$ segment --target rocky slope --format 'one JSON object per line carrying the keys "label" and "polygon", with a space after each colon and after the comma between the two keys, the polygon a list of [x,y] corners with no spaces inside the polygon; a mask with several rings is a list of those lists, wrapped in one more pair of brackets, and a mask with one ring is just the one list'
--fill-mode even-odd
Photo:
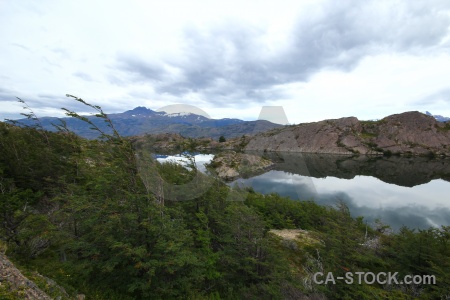
{"label": "rocky slope", "polygon": [[265,172],[269,168],[275,163],[267,159],[260,156],[251,154],[243,153],[239,153],[232,151],[228,151],[217,154],[211,162],[208,167],[213,170],[217,174],[219,178],[226,180],[233,180],[239,177],[253,176],[257,174]]}
{"label": "rocky slope", "polygon": [[149,149],[157,152],[161,151],[165,153],[169,152],[178,153],[181,151],[205,151],[212,152],[210,151],[235,150],[243,150],[243,149],[250,139],[250,136],[244,135],[238,138],[234,138],[228,139],[224,142],[219,142],[218,139],[208,138],[189,138],[176,133],[163,133],[159,134],[148,134],[141,136],[134,136],[129,139],[136,145],[144,145]]}
{"label": "rocky slope", "polygon": [[306,152],[315,153],[379,155],[384,154],[427,155],[441,155],[450,156],[450,123],[437,122],[433,117],[417,112],[406,112],[401,114],[391,115],[379,121],[360,121],[356,118],[352,117],[295,125],[272,130],[251,137],[244,150],[261,151]]}
{"label": "rocky slope", "polygon": [[38,299],[45,300],[56,299],[61,300],[70,299],[83,300],[87,297],[83,294],[69,295],[64,288],[51,279],[41,275],[35,271],[31,272],[25,270],[26,276],[12,263],[4,253],[5,249],[1,249],[4,245],[0,241],[0,299],[26,299],[33,300]]}
{"label": "rocky slope", "polygon": [[37,285],[24,276],[4,254],[0,253],[0,298],[2,299],[10,297],[12,299],[53,299],[43,291],[37,287]]}

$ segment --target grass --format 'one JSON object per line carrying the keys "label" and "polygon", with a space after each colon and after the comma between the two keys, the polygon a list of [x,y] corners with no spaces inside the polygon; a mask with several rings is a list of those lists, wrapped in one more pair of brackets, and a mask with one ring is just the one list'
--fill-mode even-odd
{"label": "grass", "polygon": [[445,126],[444,127],[440,127],[436,125],[438,124],[435,125],[438,131],[441,132],[446,132],[450,131],[450,120],[449,122],[445,122]]}
{"label": "grass", "polygon": [[377,137],[377,135],[376,134],[364,131],[360,133],[360,137],[364,139],[369,139]]}
{"label": "grass", "polygon": [[374,121],[369,120],[365,121],[361,121],[359,122],[363,125],[374,125],[378,124],[378,121]]}

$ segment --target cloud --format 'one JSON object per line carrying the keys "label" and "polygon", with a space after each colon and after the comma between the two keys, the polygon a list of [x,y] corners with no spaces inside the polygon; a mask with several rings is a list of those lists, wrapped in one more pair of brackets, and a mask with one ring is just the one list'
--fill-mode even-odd
{"label": "cloud", "polygon": [[276,70],[284,82],[303,81],[322,69],[338,69],[347,71],[355,67],[362,57],[393,51],[408,52],[420,51],[435,46],[447,35],[450,22],[449,17],[430,7],[411,7],[408,2],[397,2],[397,7],[390,5],[386,8],[386,2],[349,2],[345,5],[332,1],[312,12],[308,12],[310,16],[303,15],[292,33],[292,43],[289,47],[272,66],[271,70]]}
{"label": "cloud", "polygon": [[66,59],[70,59],[71,57],[68,50],[60,47],[56,47],[49,50],[52,50],[50,51],[56,54],[61,58]]}
{"label": "cloud", "polygon": [[240,21],[227,19],[207,28],[192,26],[185,29],[181,49],[181,57],[163,57],[159,63],[151,63],[140,57],[122,56],[118,58],[119,69],[132,75],[132,79],[152,82],[156,92],[181,97],[190,94],[196,94],[216,105],[222,105],[225,99],[228,104],[238,103],[245,100],[258,103],[263,103],[273,99],[282,98],[285,94],[276,87],[295,82],[307,82],[311,76],[325,69],[337,69],[345,72],[353,69],[365,57],[382,53],[399,52],[420,54],[439,48],[442,41],[448,34],[450,19],[447,14],[450,4],[445,1],[434,1],[432,5],[407,1],[403,2],[374,1],[366,2],[346,2],[324,1],[319,4],[313,4],[298,14],[298,20],[286,35],[287,40],[279,45],[274,45],[268,27],[254,25]]}
{"label": "cloud", "polygon": [[93,81],[92,77],[88,74],[83,72],[78,71],[78,72],[73,73],[73,75],[82,79],[86,81]]}
{"label": "cloud", "polygon": [[253,188],[257,191],[266,194],[271,193],[275,193],[295,199],[314,199],[316,203],[328,206],[335,206],[339,201],[343,201],[348,207],[351,213],[354,217],[363,216],[369,223],[373,223],[376,219],[380,219],[383,223],[388,224],[394,229],[397,230],[403,226],[407,226],[411,228],[417,228],[424,229],[437,224],[450,225],[450,209],[446,207],[430,208],[425,206],[417,205],[399,206],[401,207],[376,208],[362,205],[347,193],[343,192],[329,193],[317,193],[311,189],[311,185],[306,181],[298,182],[294,185],[287,180],[282,180],[278,181],[274,184],[268,182],[268,176],[261,175],[251,179]]}
{"label": "cloud", "polygon": [[[117,57],[117,65],[118,69],[122,71],[131,75],[132,79],[146,82],[157,82],[161,81],[166,76],[167,72],[161,63],[155,63],[149,62],[144,59],[132,54],[122,54]],[[118,83],[117,81],[113,83]]]}
{"label": "cloud", "polygon": [[[231,117],[253,119],[258,115],[254,111],[265,105],[283,105],[294,123],[353,115],[366,118],[377,118],[407,110],[418,110],[413,102],[446,88],[450,47],[449,22],[450,1],[432,1],[423,2],[402,0],[392,1],[379,0],[375,1],[289,1],[278,3],[238,2],[229,1],[219,4],[206,2],[185,4],[176,2],[160,3],[134,2],[109,5],[108,13],[99,15],[94,12],[103,8],[101,3],[85,10],[91,3],[79,1],[70,5],[45,1],[38,6],[27,3],[6,5],[0,12],[0,29],[2,36],[0,79],[3,87],[13,88],[22,93],[12,93],[30,99],[43,91],[63,94],[67,92],[91,99],[103,107],[113,108],[115,112],[127,110],[144,103],[152,104],[186,103],[205,106],[213,116],[222,115],[225,108]],[[434,105],[430,109],[447,115],[449,101],[425,99]],[[0,99],[9,100],[9,94],[2,92]],[[174,4],[184,9],[172,11]],[[83,23],[76,22],[81,16]]]}
{"label": "cloud", "polygon": [[16,43],[12,43],[11,45],[19,48],[26,51],[30,51],[31,50],[27,47],[21,44]]}
{"label": "cloud", "polygon": [[[0,88],[0,101],[4,102],[3,109],[0,115],[0,119],[19,119],[24,118],[21,113],[28,112],[23,109],[24,105],[18,102],[17,96],[24,101],[35,114],[39,118],[47,116],[54,116],[61,117],[65,116],[65,112],[61,108],[63,107],[81,114],[90,114],[95,112],[86,106],[63,95],[48,93],[39,93],[36,95],[32,95],[20,93],[10,90],[4,88]],[[112,106],[107,104],[102,106],[103,110],[107,111]],[[89,103],[96,104],[88,99],[84,99]]]}
{"label": "cloud", "polygon": [[[392,194],[392,190],[384,191],[379,194],[376,192],[382,190],[389,185],[382,184],[377,186],[373,185],[371,195],[376,195],[372,198],[364,194],[358,195],[358,186],[346,186],[347,181],[339,181],[339,187],[347,187],[345,188],[333,188],[332,180],[328,180],[327,185],[319,184],[315,184],[311,177],[303,176],[299,176],[292,173],[272,170],[268,172],[248,179],[237,179],[237,183],[251,186],[258,192],[266,194],[271,193],[275,193],[295,199],[302,199],[300,200],[312,199],[320,205],[331,206],[335,206],[339,201],[343,201],[348,207],[353,217],[363,216],[370,224],[378,218],[384,223],[389,225],[396,230],[405,225],[411,228],[419,228],[423,229],[438,225],[450,226],[450,209],[447,205],[443,205],[438,203],[434,206],[429,203],[427,205],[415,204],[414,200],[404,202],[394,201],[382,201],[387,192]],[[378,207],[372,204],[379,202],[380,203]],[[370,182],[374,183],[374,181],[368,178]],[[290,163],[287,159],[284,163]],[[362,193],[367,193],[365,189]]]}
{"label": "cloud", "polygon": [[0,87],[0,101],[13,101],[17,100],[16,96],[12,90]]}
{"label": "cloud", "polygon": [[49,59],[48,57],[44,56],[42,57],[41,58],[41,62],[50,66],[55,67],[59,67],[57,68],[62,69],[62,66],[58,63],[54,62],[59,60],[51,58]]}
{"label": "cloud", "polygon": [[40,93],[38,94],[37,95],[38,99],[40,99],[41,100],[34,99],[34,101],[41,101],[41,103],[45,101],[51,101],[56,103],[60,102],[60,103],[65,101],[67,99],[65,95],[61,95],[46,93]]}
{"label": "cloud", "polygon": [[[118,58],[119,69],[132,75],[131,78],[154,83],[156,92],[163,94],[168,94],[180,97],[193,93],[202,95],[202,98],[216,104],[226,103],[228,105],[238,103],[245,99],[249,99],[263,101],[267,99],[280,96],[281,92],[274,88],[273,84],[276,80],[266,68],[265,64],[259,56],[262,45],[257,42],[262,32],[254,28],[248,28],[241,24],[224,24],[205,32],[195,28],[186,29],[182,57],[177,59],[169,58],[158,64],[149,63],[139,57],[122,56]],[[116,84],[118,82],[117,78],[113,78]]]}
{"label": "cloud", "polygon": [[431,105],[443,103],[450,104],[450,86],[449,88],[443,89],[442,89],[415,102],[415,104],[420,105]]}
{"label": "cloud", "polygon": [[396,207],[390,207],[385,209],[381,208],[375,208],[358,204],[356,200],[346,193],[341,192],[334,194],[319,194],[319,196],[316,200],[319,204],[324,205],[335,206],[339,201],[343,201],[348,207],[351,213],[354,217],[363,216],[367,222],[372,223],[377,219],[381,220],[385,224],[390,225],[393,229],[397,230],[404,226],[412,228],[426,229],[437,224],[441,224],[447,226],[450,224],[450,209],[446,207],[431,208],[420,205],[412,205]]}

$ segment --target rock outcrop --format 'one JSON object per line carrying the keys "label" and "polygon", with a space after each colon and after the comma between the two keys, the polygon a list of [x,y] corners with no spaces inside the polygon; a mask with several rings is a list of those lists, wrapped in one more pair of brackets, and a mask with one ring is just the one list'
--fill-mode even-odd
{"label": "rock outcrop", "polygon": [[390,151],[393,153],[408,153],[422,155],[430,153],[450,155],[450,124],[436,121],[434,118],[418,112],[409,112],[401,114],[391,115],[378,122],[377,126],[366,126],[366,131],[376,136],[371,139],[375,146],[385,151]]}
{"label": "rock outcrop", "polygon": [[379,155],[386,154],[427,155],[441,155],[450,156],[450,123],[437,122],[434,118],[418,112],[407,112],[401,114],[391,115],[379,121],[360,121],[356,118],[352,117],[302,124],[271,130],[267,132],[258,134],[250,139],[244,150],[255,151],[309,152],[314,153]]}
{"label": "rock outcrop", "polygon": [[179,134],[173,133],[163,133],[159,134],[148,134],[141,136],[130,137],[130,139],[137,147],[145,147],[156,151],[160,150],[169,151],[173,150],[175,154],[180,151],[185,151],[226,150],[232,150],[236,144],[236,139],[230,139],[230,141],[223,142],[219,142],[211,138],[187,138]]}
{"label": "rock outcrop", "polygon": [[256,155],[242,153],[238,153],[234,151],[229,151],[227,152],[223,152],[215,156],[214,158],[208,166],[209,168],[214,170],[217,174],[219,178],[226,180],[233,180],[239,177],[253,176],[257,174],[265,171],[269,168],[274,164],[273,162],[260,156]]}
{"label": "rock outcrop", "polygon": [[27,276],[24,275],[8,258],[5,254],[4,244],[0,240],[0,299],[40,299],[44,300],[49,299],[57,299],[61,300],[66,299],[85,299],[85,294],[79,294],[70,296],[63,287],[59,285],[53,280],[34,271],[32,272],[27,271]]}
{"label": "rock outcrop", "polygon": [[18,299],[43,299],[48,300],[53,299],[43,291],[37,287],[35,283],[24,276],[4,254],[0,253],[0,287],[7,291],[5,292]]}

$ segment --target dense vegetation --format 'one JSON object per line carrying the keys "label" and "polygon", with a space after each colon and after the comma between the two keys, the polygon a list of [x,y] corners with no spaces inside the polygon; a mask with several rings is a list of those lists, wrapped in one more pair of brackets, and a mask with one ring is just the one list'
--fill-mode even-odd
{"label": "dense vegetation", "polygon": [[[450,226],[417,231],[404,228],[395,234],[380,223],[369,227],[362,218],[352,218],[343,202],[335,207],[324,207],[311,202],[294,201],[275,195],[262,195],[249,190],[231,189],[217,179],[199,174],[195,168],[184,168],[175,164],[160,164],[145,156],[145,145],[135,145],[116,134],[104,135],[102,140],[85,140],[60,127],[56,134],[33,127],[24,128],[0,122],[0,239],[7,247],[7,255],[26,270],[35,270],[63,285],[69,294],[84,293],[88,299],[170,299],[174,298],[207,299],[406,299],[417,297],[423,299],[446,299],[450,294]],[[436,285],[412,285],[346,284],[342,281],[320,285],[311,281],[315,272],[333,272],[336,277],[356,271],[385,272],[399,272],[399,277],[406,275],[436,275]],[[186,201],[182,201],[181,191],[169,188],[194,181],[199,185],[208,181],[206,188]],[[288,229],[299,228],[307,230],[309,239],[284,240],[269,231],[273,229]],[[0,297],[12,297],[7,290],[0,288]],[[99,117],[108,120],[99,107],[94,107],[99,113]]]}

